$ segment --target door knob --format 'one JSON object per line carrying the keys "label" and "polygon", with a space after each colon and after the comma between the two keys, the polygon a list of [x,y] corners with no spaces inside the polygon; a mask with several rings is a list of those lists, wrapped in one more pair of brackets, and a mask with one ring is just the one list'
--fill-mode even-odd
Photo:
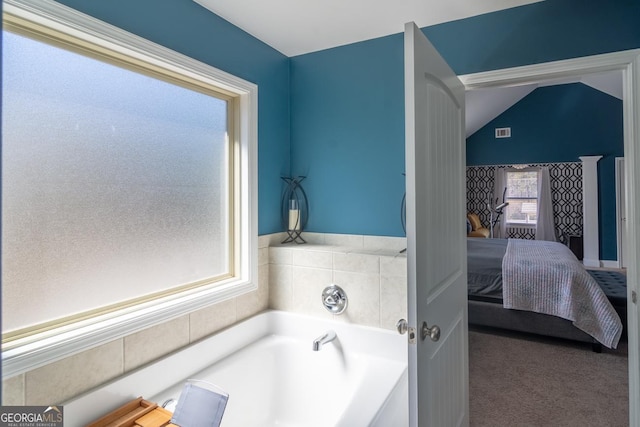
{"label": "door knob", "polygon": [[396,327],[396,328],[399,333],[399,334],[403,335],[407,332],[408,328],[408,323],[405,319],[401,319],[397,322]]}
{"label": "door knob", "polygon": [[435,325],[434,325],[430,328],[428,327],[427,322],[423,322],[422,324],[421,331],[421,340],[425,340],[427,336],[431,338],[431,340],[435,342],[439,340],[441,331],[440,330],[439,326]]}

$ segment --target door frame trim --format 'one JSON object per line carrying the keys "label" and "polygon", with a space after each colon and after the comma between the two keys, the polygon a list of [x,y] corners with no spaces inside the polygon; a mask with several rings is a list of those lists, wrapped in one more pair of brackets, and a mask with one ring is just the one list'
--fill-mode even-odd
{"label": "door frame trim", "polygon": [[639,306],[631,301],[631,292],[639,293],[638,279],[640,260],[640,179],[640,49],[630,50],[551,62],[458,76],[468,90],[485,88],[515,86],[539,82],[543,80],[551,80],[619,70],[623,72],[623,114],[625,165],[625,180],[627,195],[627,228],[628,232],[627,251],[628,266],[627,273],[629,355],[629,417],[630,425],[640,425],[640,380],[640,327],[639,323],[640,313]]}
{"label": "door frame trim", "polygon": [[626,250],[623,244],[624,228],[626,221],[626,214],[622,211],[626,209],[626,198],[621,194],[624,189],[624,176],[620,177],[620,168],[622,168],[623,175],[625,166],[624,157],[615,157],[615,178],[616,200],[616,218],[617,268],[624,268],[625,264]]}

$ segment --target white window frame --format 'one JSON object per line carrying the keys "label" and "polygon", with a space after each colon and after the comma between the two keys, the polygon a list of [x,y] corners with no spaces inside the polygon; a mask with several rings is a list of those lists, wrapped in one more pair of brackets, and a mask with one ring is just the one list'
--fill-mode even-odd
{"label": "white window frame", "polygon": [[[537,179],[540,172],[538,168],[525,168],[521,169],[513,168],[509,168],[505,170],[505,180],[507,187],[507,193],[508,191],[508,173],[523,172],[536,172]],[[516,222],[510,221],[507,218],[506,223],[507,227],[518,228],[535,228],[537,224],[537,219],[535,223]],[[517,199],[519,198],[509,197],[505,196],[505,202],[509,199]]]}
{"label": "white window frame", "polygon": [[256,85],[89,16],[51,0],[3,0],[3,18],[35,24],[112,51],[170,71],[207,85],[216,86],[234,95],[239,103],[238,128],[236,132],[236,154],[239,158],[234,206],[234,219],[237,225],[234,240],[235,275],[231,279],[154,300],[3,343],[2,358],[3,379],[26,372],[80,352],[211,305],[257,289],[258,271],[257,266],[258,224],[257,217],[257,121],[258,89]]}

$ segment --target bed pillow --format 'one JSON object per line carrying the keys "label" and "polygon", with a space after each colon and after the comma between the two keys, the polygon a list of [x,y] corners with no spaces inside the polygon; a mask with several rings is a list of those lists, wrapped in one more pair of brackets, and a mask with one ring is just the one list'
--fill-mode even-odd
{"label": "bed pillow", "polygon": [[472,230],[472,226],[469,220],[469,218],[466,218],[466,224],[467,234],[469,234]]}

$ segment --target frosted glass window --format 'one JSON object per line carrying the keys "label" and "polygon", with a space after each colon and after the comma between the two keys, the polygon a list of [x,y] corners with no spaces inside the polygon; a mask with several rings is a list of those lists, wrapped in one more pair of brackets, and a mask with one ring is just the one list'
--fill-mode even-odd
{"label": "frosted glass window", "polygon": [[18,35],[3,30],[2,53],[2,263],[3,331],[11,331],[203,282],[211,282],[232,274],[231,243],[231,152],[227,135],[228,101],[217,96],[189,89]]}

